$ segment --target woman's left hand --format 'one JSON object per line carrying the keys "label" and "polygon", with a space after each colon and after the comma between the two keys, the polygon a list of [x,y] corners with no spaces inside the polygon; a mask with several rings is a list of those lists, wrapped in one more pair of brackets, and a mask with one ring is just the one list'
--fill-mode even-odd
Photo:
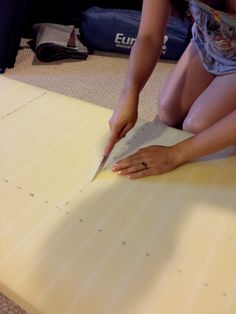
{"label": "woman's left hand", "polygon": [[178,151],[175,146],[158,146],[154,145],[156,146],[151,146],[140,149],[133,154],[119,161],[113,166],[112,170],[117,172],[121,175],[127,176],[131,179],[135,179],[144,177],[149,176],[156,175],[171,171],[176,168],[182,164],[179,152]]}

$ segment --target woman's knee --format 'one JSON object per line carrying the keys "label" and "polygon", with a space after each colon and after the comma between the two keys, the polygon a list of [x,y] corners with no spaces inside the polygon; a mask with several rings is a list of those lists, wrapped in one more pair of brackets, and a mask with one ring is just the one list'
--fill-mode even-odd
{"label": "woman's knee", "polygon": [[179,115],[176,109],[178,107],[176,103],[175,103],[173,99],[166,99],[166,97],[164,95],[160,94],[160,96],[158,100],[157,109],[158,115],[161,121],[166,124],[170,126],[174,126],[180,123],[180,119]]}
{"label": "woman's knee", "polygon": [[203,117],[199,118],[198,116],[198,118],[191,115],[188,115],[183,122],[183,123],[182,127],[184,131],[189,132],[195,134],[199,133],[206,129],[210,126],[209,123],[207,123]]}

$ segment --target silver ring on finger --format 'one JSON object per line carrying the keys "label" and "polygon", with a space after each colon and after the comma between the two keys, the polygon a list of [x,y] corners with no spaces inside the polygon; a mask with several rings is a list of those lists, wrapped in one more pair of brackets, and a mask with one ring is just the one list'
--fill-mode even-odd
{"label": "silver ring on finger", "polygon": [[144,169],[149,169],[146,162],[142,162],[142,165],[146,168]]}

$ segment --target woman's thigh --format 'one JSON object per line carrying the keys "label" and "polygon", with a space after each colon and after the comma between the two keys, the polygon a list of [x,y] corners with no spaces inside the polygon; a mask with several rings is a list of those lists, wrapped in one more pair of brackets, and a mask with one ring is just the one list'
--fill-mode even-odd
{"label": "woman's thigh", "polygon": [[171,73],[162,87],[158,103],[158,114],[161,120],[167,124],[174,126],[182,123],[189,111],[189,110],[195,101],[203,91],[207,88],[214,78],[214,76],[205,70],[195,45],[191,42],[176,65]]}
{"label": "woman's thigh", "polygon": [[236,73],[216,77],[200,96],[196,99],[184,121],[183,125],[183,129],[190,132],[194,133],[198,133],[205,129],[206,129],[218,121],[222,119],[230,113],[236,110]]}

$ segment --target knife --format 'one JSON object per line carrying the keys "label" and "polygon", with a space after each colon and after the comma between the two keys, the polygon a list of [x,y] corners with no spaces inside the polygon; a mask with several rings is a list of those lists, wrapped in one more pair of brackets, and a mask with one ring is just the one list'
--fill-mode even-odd
{"label": "knife", "polygon": [[102,170],[106,162],[109,157],[110,153],[106,156],[104,156],[98,167],[98,168],[95,173],[91,181],[92,183],[100,173]]}

